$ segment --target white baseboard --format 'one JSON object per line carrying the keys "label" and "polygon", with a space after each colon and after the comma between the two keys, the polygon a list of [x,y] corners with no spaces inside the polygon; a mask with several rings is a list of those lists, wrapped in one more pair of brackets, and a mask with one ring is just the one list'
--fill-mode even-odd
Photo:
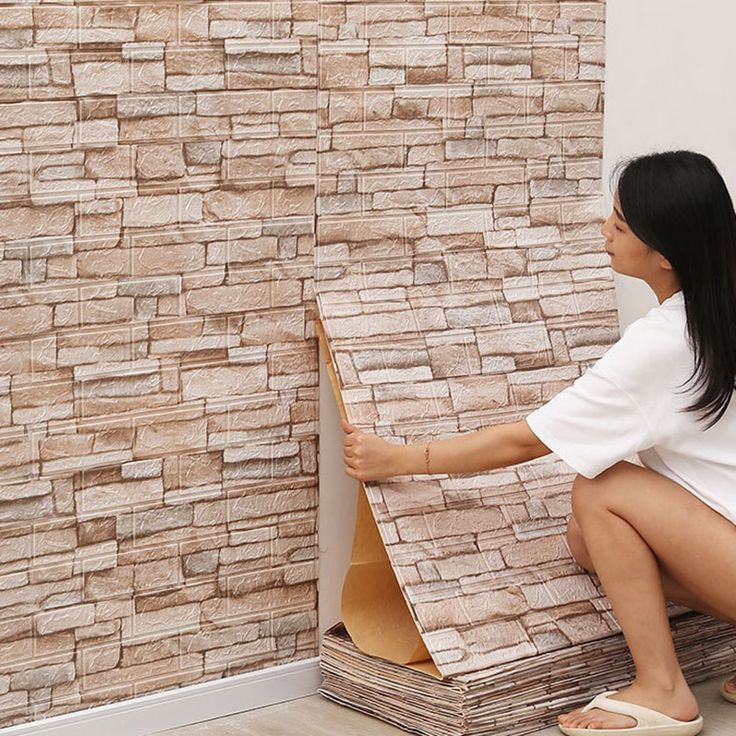
{"label": "white baseboard", "polygon": [[134,698],[0,729],[0,736],[106,736],[147,736],[155,732],[186,725],[316,694],[322,679],[319,667],[319,656],[269,668]]}

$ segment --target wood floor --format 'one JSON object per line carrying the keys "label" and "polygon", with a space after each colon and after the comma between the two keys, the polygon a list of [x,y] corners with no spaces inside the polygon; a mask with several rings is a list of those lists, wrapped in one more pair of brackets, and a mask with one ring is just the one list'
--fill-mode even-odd
{"label": "wood floor", "polygon": [[[315,695],[267,707],[183,727],[157,732],[151,736],[405,736],[406,732],[346,707],[337,704],[319,695]],[[721,677],[693,686],[693,690],[699,702],[706,723],[700,736],[733,736],[736,732],[736,704],[731,704],[722,699],[718,692]],[[533,736],[562,736],[556,725],[537,733]]]}

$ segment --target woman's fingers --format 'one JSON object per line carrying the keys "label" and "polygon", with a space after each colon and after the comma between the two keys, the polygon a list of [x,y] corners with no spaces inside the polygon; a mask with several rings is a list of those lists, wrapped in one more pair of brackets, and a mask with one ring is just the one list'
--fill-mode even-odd
{"label": "woman's fingers", "polygon": [[343,441],[344,448],[343,452],[346,474],[359,480],[382,480],[389,477],[393,474],[393,454],[391,445],[377,435],[361,431],[345,419],[341,419],[341,425],[346,434]]}

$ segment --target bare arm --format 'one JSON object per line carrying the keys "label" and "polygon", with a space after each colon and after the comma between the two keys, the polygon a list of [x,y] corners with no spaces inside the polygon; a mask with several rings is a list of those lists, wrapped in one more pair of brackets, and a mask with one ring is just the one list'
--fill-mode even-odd
{"label": "bare arm", "polygon": [[[521,463],[551,453],[550,449],[540,441],[532,431],[524,419],[516,422],[509,422],[489,427],[446,440],[432,441],[429,450],[429,474],[458,474],[473,473]],[[426,443],[420,444],[397,445],[398,465],[402,474],[427,474],[424,451]]]}

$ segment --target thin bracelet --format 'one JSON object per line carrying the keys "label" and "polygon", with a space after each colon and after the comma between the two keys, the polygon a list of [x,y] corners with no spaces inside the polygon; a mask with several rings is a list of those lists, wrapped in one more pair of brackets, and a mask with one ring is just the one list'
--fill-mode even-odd
{"label": "thin bracelet", "polygon": [[430,473],[429,468],[429,447],[430,443],[426,445],[424,453],[426,466],[427,470],[427,474],[429,474]]}

